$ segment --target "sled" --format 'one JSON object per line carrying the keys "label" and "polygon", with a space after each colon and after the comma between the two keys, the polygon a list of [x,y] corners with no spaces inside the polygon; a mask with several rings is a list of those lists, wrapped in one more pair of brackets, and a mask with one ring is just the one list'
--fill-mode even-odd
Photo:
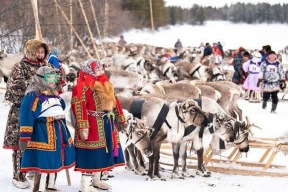
{"label": "sled", "polygon": [[[256,162],[242,161],[239,160],[242,154],[237,148],[233,147],[231,152],[225,157],[220,155],[219,157],[212,152],[212,148],[210,147],[204,152],[203,156],[204,164],[207,170],[217,172],[231,174],[249,175],[258,176],[263,176],[284,177],[288,176],[288,170],[285,165],[273,164],[272,163],[279,151],[288,151],[288,142],[282,139],[278,138],[254,138],[249,140],[249,144],[250,148],[261,149],[265,150],[260,159]],[[160,163],[166,165],[173,166],[173,158],[171,144],[162,144],[160,152],[161,155],[166,161],[161,160]],[[191,155],[187,157],[187,163],[189,160],[193,160],[197,161],[197,155]],[[187,165],[188,168],[197,168],[197,163],[194,165]],[[172,160],[171,163],[169,163],[170,159]],[[171,150],[166,150],[170,148]]]}

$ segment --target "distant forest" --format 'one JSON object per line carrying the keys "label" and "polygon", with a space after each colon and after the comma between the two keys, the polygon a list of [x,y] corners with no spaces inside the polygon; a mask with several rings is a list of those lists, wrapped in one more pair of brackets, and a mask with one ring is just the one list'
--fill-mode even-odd
{"label": "distant forest", "polygon": [[[190,8],[182,8],[178,6],[174,6],[164,7],[163,0],[156,1],[154,0],[153,5],[153,15],[156,28],[162,26],[169,25],[181,24],[202,25],[208,20],[218,20],[229,21],[235,23],[246,23],[250,24],[263,23],[288,23],[288,4],[277,4],[271,5],[267,3],[248,4],[242,3],[237,3],[230,6],[225,5],[225,6],[218,8],[210,6],[205,7],[195,4]],[[139,28],[142,28],[144,23],[148,28],[150,25],[150,17],[148,9],[149,9],[149,2],[141,0],[123,0],[123,6],[124,10],[133,12],[136,17],[141,21],[138,25]],[[155,10],[157,12],[154,14]],[[146,23],[143,21],[144,19]]]}

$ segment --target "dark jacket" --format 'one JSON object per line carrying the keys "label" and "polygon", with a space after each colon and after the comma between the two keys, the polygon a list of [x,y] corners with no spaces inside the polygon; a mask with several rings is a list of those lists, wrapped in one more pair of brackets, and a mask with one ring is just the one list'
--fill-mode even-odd
{"label": "dark jacket", "polygon": [[244,74],[243,67],[242,69],[243,58],[240,52],[239,51],[236,55],[236,57],[234,59],[234,69],[235,71],[233,76],[232,81],[233,82],[237,84],[242,84],[245,79],[242,78]]}
{"label": "dark jacket", "polygon": [[211,55],[213,52],[212,48],[210,47],[205,47],[203,55],[203,57]]}

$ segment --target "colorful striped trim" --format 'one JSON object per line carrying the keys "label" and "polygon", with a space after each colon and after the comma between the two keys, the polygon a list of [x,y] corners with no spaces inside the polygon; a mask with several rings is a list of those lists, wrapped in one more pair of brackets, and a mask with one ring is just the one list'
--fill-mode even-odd
{"label": "colorful striped trim", "polygon": [[32,133],[33,131],[33,127],[31,126],[20,126],[20,133]]}

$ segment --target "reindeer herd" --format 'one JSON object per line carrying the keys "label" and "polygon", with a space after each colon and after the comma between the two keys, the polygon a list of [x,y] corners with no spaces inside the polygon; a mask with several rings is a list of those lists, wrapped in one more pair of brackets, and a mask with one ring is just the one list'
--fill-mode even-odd
{"label": "reindeer herd", "polygon": [[[120,135],[121,142],[123,146],[127,170],[131,170],[140,175],[148,175],[148,179],[162,179],[159,164],[161,143],[171,143],[174,162],[171,178],[179,178],[191,176],[186,166],[187,150],[188,142],[192,149],[196,151],[198,162],[197,170],[199,175],[208,177],[212,174],[205,169],[203,162],[203,153],[210,145],[215,153],[222,149],[219,145],[220,141],[232,146],[239,148],[241,152],[249,152],[249,142],[248,137],[252,126],[247,117],[243,121],[242,112],[236,101],[242,96],[242,89],[230,81],[226,80],[226,74],[212,56],[205,64],[200,64],[201,53],[195,48],[181,48],[173,53],[179,57],[179,61],[173,62],[166,58],[159,56],[164,54],[165,48],[136,44],[122,46],[107,42],[99,53],[106,65],[106,73],[114,87],[118,98],[124,110],[128,126]],[[70,131],[74,133],[73,120],[70,109],[71,105],[71,91],[76,83],[78,73],[81,68],[81,63],[87,56],[79,50],[71,50],[61,58],[67,84],[66,91],[61,95],[66,104],[66,116]],[[0,76],[8,76],[13,67],[11,57],[3,57],[4,53],[1,52]],[[179,157],[182,161],[182,167],[180,173],[178,162]]]}

